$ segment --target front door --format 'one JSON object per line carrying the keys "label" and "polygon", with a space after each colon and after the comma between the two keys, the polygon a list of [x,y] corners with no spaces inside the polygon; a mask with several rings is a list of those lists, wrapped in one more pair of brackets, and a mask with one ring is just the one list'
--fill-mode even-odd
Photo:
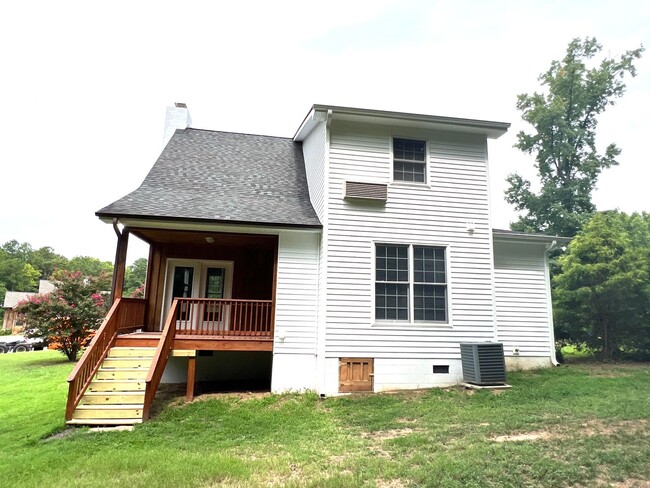
{"label": "front door", "polygon": [[[223,299],[231,298],[233,271],[233,263],[225,261],[201,261],[177,260],[169,259],[167,265],[167,271],[165,287],[165,305],[163,314],[161,318],[161,331],[174,298],[200,298]],[[222,312],[217,314],[214,308],[203,307],[202,313],[198,311],[197,304],[192,311],[187,308],[187,304],[183,304],[179,317],[180,321],[192,320],[191,329],[203,329],[203,322],[211,321],[213,329],[215,320],[218,322],[217,327],[223,329],[227,323],[227,318],[223,306],[218,309]]]}

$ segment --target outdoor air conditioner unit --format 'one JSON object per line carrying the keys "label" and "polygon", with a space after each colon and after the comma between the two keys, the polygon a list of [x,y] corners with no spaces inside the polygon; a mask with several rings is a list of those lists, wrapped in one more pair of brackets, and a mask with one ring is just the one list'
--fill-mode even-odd
{"label": "outdoor air conditioner unit", "polygon": [[485,342],[481,343],[460,343],[463,377],[465,382],[483,386],[504,384],[506,380],[506,374],[503,344],[491,342]]}
{"label": "outdoor air conditioner unit", "polygon": [[371,183],[346,181],[344,187],[344,198],[346,199],[372,201],[383,203],[387,202],[387,191],[388,185],[386,184]]}

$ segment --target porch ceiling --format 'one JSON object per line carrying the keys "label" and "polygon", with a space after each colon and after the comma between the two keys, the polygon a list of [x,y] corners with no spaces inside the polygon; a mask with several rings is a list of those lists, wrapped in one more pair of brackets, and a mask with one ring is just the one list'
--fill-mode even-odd
{"label": "porch ceiling", "polygon": [[[190,246],[222,246],[260,248],[274,249],[277,241],[277,236],[273,235],[243,234],[218,233],[212,232],[185,231],[162,229],[135,228],[130,228],[129,232],[150,244],[180,244]],[[209,242],[210,238],[214,242]]]}

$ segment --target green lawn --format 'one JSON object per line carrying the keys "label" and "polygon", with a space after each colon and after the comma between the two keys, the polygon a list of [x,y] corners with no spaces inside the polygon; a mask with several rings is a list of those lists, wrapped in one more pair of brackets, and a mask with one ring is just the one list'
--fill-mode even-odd
{"label": "green lawn", "polygon": [[368,486],[497,487],[650,486],[650,365],[630,364],[609,365],[579,364],[548,370],[510,374],[509,381],[514,387],[497,395],[487,391],[472,394],[459,389],[318,399],[316,395],[237,395],[221,396],[184,405],[168,395],[155,418],[130,432],[89,433],[86,429],[47,439],[64,430],[63,418],[67,385],[65,380],[72,366],[57,353],[45,351],[0,356],[0,485],[28,487],[121,486],[127,487],[296,486],[341,487]]}

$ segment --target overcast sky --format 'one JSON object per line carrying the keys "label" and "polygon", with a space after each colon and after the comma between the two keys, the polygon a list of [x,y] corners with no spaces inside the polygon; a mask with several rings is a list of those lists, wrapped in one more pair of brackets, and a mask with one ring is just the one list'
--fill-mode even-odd
{"label": "overcast sky", "polygon": [[[517,217],[503,198],[506,176],[513,170],[534,178],[532,160],[513,148],[516,133],[524,127],[515,108],[517,94],[539,89],[537,78],[553,60],[562,58],[569,41],[575,37],[595,36],[611,56],[650,43],[650,1],[374,1],[274,2],[106,1],[5,1],[0,8],[0,87],[3,98],[0,119],[0,159],[1,179],[0,243],[12,239],[30,242],[34,248],[49,245],[65,256],[89,255],[113,261],[116,241],[111,226],[98,221],[93,212],[137,188],[161,151],[166,106],[185,101],[197,128],[291,137],[313,103],[512,122],[510,133],[489,144],[493,225],[504,228]],[[604,172],[594,198],[599,210],[650,211],[648,155],[644,146],[650,135],[650,52],[637,63],[638,77],[628,80],[628,93],[601,117],[598,133],[601,148],[614,141],[622,150],[620,166]],[[133,246],[128,260],[146,255],[144,246]]]}

